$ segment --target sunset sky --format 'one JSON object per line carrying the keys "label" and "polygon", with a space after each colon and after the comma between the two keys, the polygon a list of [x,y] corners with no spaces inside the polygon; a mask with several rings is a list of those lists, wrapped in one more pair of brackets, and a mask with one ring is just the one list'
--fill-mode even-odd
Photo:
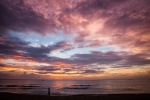
{"label": "sunset sky", "polygon": [[0,0],[0,79],[52,79],[76,80],[99,79],[127,79],[150,78],[150,0]]}

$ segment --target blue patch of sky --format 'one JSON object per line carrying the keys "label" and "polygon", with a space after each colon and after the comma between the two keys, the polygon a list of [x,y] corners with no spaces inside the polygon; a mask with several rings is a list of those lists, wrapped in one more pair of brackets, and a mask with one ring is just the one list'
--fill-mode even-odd
{"label": "blue patch of sky", "polygon": [[53,32],[53,34],[43,35],[38,34],[34,33],[21,33],[13,31],[10,31],[10,33],[13,37],[17,37],[24,41],[29,42],[30,42],[31,45],[40,45],[38,46],[43,45],[52,45],[57,43],[58,42],[65,41],[70,43],[74,41],[72,41],[73,36],[70,36],[63,33],[63,31],[56,31],[58,32],[54,34]]}

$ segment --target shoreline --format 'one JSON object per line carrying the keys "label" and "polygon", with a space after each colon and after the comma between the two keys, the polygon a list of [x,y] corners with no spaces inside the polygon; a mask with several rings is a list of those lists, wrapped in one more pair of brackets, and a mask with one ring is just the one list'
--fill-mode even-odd
{"label": "shoreline", "polygon": [[25,94],[20,94],[12,93],[4,92],[0,92],[0,100],[11,100],[9,99],[14,100],[101,100],[99,99],[104,100],[128,100],[126,99],[131,100],[150,100],[150,94],[144,94],[146,93],[140,94],[90,94],[86,95],[88,94],[76,95],[66,95],[68,96],[60,95],[54,95],[50,96],[46,95],[41,95]]}

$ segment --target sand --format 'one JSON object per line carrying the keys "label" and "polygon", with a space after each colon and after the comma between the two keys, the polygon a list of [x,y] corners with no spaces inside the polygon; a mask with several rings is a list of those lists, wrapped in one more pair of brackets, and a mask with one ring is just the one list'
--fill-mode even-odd
{"label": "sand", "polygon": [[0,93],[0,100],[150,100],[150,94],[109,94],[93,95],[82,95],[66,96],[55,96],[39,95],[33,95],[21,94],[5,93]]}

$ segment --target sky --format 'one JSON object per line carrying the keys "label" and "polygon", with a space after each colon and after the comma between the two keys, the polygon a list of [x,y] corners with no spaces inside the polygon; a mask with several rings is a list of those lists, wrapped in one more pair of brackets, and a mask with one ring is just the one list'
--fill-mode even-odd
{"label": "sky", "polygon": [[112,79],[137,79],[150,78],[150,5],[150,0],[1,0],[0,3],[0,79],[39,79],[62,80],[83,80]]}

